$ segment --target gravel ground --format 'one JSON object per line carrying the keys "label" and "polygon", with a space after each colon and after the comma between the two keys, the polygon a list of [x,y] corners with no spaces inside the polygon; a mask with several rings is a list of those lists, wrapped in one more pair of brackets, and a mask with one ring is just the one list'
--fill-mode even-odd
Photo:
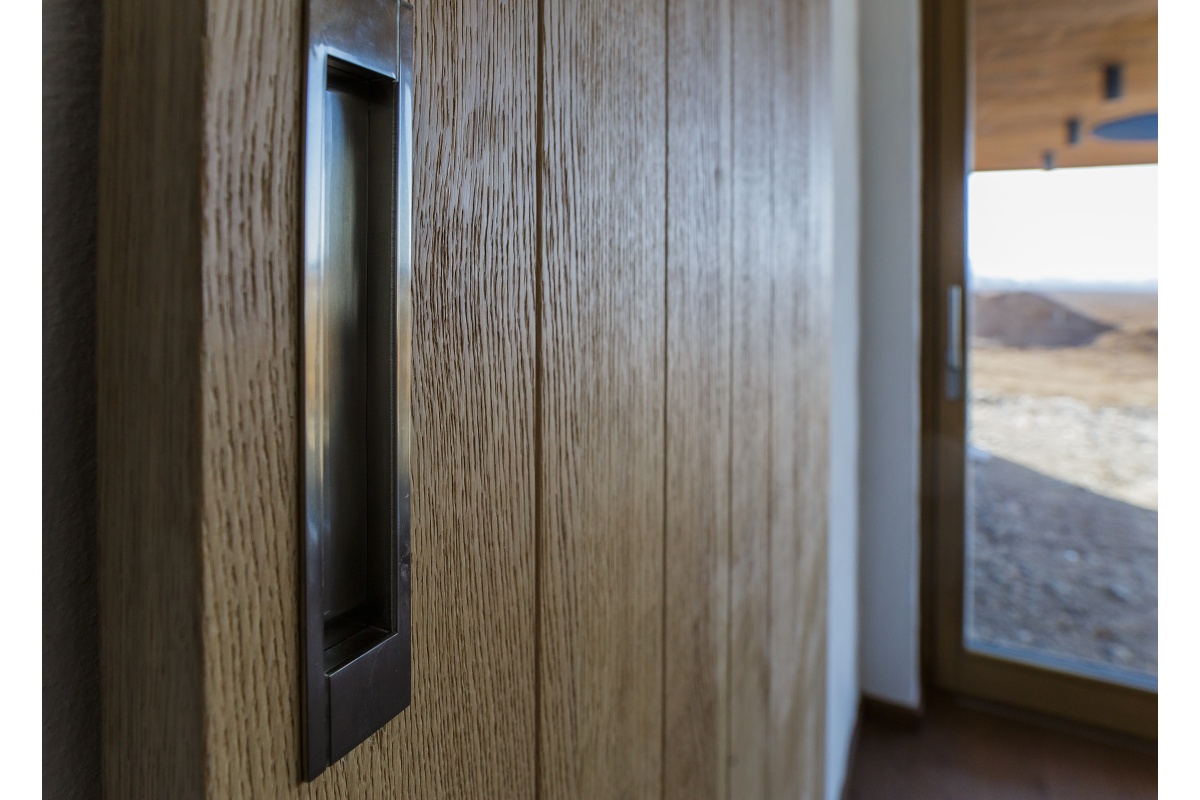
{"label": "gravel ground", "polygon": [[976,392],[971,405],[972,445],[969,461],[968,500],[972,503],[974,535],[967,538],[972,584],[969,614],[971,638],[1010,647],[1034,650],[1142,673],[1157,674],[1157,412],[1147,408],[1095,408],[1072,398],[1009,396]]}
{"label": "gravel ground", "polygon": [[1157,409],[1138,407],[1093,407],[1072,397],[1011,396],[975,391],[970,408],[971,444],[990,453],[1023,465],[1049,476],[1143,508],[1156,509],[1158,498],[1157,461]]}

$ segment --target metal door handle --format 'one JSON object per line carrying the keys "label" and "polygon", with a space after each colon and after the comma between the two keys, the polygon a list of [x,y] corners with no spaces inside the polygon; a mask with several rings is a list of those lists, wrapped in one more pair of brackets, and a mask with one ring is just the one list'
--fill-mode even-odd
{"label": "metal door handle", "polygon": [[303,347],[303,426],[305,490],[303,544],[304,722],[304,776],[310,781],[407,707],[411,696],[409,439],[412,103],[412,6],[392,0],[309,0],[304,178]]}
{"label": "metal door handle", "polygon": [[945,391],[948,400],[957,400],[961,398],[963,389],[964,360],[963,325],[963,294],[961,285],[948,286],[947,297],[948,337],[946,353],[946,368]]}

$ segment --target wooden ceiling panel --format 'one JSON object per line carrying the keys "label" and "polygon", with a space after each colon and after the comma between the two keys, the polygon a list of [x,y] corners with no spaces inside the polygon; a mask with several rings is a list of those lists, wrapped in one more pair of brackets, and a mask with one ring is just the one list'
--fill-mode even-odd
{"label": "wooden ceiling panel", "polygon": [[[1056,167],[1157,163],[1157,142],[1106,142],[1090,134],[1095,125],[1121,117],[1157,110],[1157,0],[973,0],[973,127],[974,170],[1041,168],[1047,151],[1053,153]],[[1122,63],[1124,94],[1116,100],[1104,99],[1104,65]],[[1068,120],[1074,116],[1081,121],[1081,141],[1075,145],[1068,144]]]}

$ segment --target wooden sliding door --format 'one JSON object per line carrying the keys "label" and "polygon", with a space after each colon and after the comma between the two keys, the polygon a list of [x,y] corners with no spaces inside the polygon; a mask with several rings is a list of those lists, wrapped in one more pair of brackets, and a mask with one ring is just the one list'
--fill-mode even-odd
{"label": "wooden sliding door", "polygon": [[827,0],[627,4],[418,2],[415,9],[411,707],[310,784],[301,781],[300,516],[303,508],[299,434],[303,4],[273,0],[171,4],[118,0],[106,8],[98,316],[101,572],[105,791],[115,797],[823,797],[830,296]]}

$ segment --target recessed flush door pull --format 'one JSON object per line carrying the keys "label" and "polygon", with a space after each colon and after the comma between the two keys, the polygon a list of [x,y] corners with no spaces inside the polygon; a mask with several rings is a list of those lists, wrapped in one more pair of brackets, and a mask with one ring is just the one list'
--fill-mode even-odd
{"label": "recessed flush door pull", "polygon": [[304,776],[311,781],[410,704],[410,494],[409,443],[412,102],[412,6],[392,0],[309,0],[304,154],[302,432],[304,445],[303,634],[305,723]]}

